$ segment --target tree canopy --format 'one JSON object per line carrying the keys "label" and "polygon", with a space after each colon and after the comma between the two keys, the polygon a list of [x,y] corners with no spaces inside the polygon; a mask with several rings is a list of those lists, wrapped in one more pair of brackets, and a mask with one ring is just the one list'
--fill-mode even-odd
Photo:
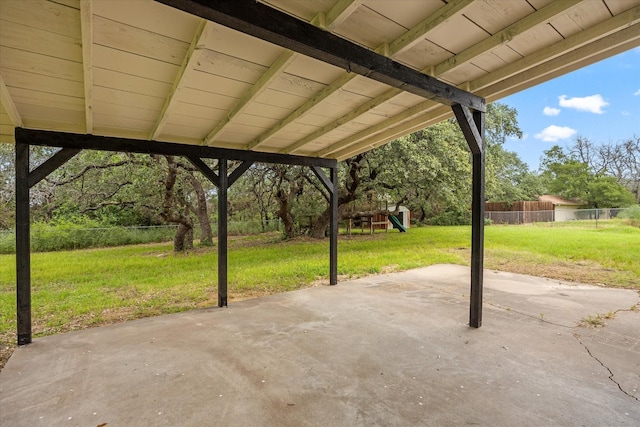
{"label": "tree canopy", "polygon": [[[636,201],[638,185],[638,177],[634,178],[632,171],[625,171],[623,167],[617,169],[618,175],[611,174],[610,165],[623,164],[626,160],[622,158],[613,158],[612,153],[619,151],[619,147],[629,144],[626,142],[616,145],[608,145],[596,146],[582,137],[578,137],[573,144],[566,149],[556,145],[545,152],[541,163],[541,175],[545,188],[549,194],[553,194],[569,199],[576,199],[586,202],[590,208],[618,208],[633,205]],[[634,188],[636,192],[636,198],[632,192]]]}
{"label": "tree canopy", "polygon": [[[211,223],[216,221],[216,189],[186,160],[169,156],[100,152],[85,150],[31,190],[33,219],[37,221],[77,221],[85,218],[103,225],[146,225],[171,223],[179,225],[174,247],[181,249],[190,246],[194,227],[200,227],[203,243],[211,243]],[[424,223],[441,224],[459,224],[469,221],[471,198],[471,156],[466,142],[455,119],[450,119],[339,163],[339,211],[342,218],[350,217],[351,207],[375,193],[379,200],[387,201],[388,211],[394,211],[401,203],[410,208],[414,219]],[[515,109],[503,103],[488,104],[486,116],[486,200],[505,202],[536,199],[541,194],[551,194],[586,201],[590,207],[624,207],[640,201],[640,138],[636,137],[614,144],[596,144],[580,136],[568,147],[555,146],[546,151],[539,172],[532,172],[516,153],[504,148],[507,138],[522,138]],[[307,231],[315,237],[324,237],[329,221],[328,195],[314,174],[308,168],[255,163],[229,190],[229,220],[256,221],[264,231],[270,221],[280,219],[286,237]],[[14,219],[14,188],[13,147],[0,144],[0,228],[12,228]],[[51,148],[31,147],[32,164],[39,164],[54,152]],[[215,160],[208,165],[215,169]]]}

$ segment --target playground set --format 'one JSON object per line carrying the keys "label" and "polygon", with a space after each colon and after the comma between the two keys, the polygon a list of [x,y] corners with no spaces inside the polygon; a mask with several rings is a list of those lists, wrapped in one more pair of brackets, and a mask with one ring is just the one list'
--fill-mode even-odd
{"label": "playground set", "polygon": [[407,232],[410,225],[410,212],[407,207],[400,205],[391,205],[391,210],[388,200],[377,200],[375,194],[371,193],[367,195],[367,202],[363,204],[358,204],[354,203],[350,204],[346,213],[347,219],[346,227],[347,229],[347,234],[351,235],[354,228],[360,228],[361,234],[368,230],[371,235],[377,230],[382,230],[397,229],[401,232]]}

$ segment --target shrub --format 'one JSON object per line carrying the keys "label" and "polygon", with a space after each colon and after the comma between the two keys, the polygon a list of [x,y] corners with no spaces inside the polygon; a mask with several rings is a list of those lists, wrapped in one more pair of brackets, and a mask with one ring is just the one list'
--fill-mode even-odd
{"label": "shrub", "polygon": [[[50,223],[36,222],[31,225],[31,251],[36,252],[48,252],[52,251],[106,247],[151,243],[167,242],[173,239],[176,229],[176,225],[126,227],[110,226],[101,226],[97,221],[77,216],[73,221],[67,219],[63,220],[59,219]],[[276,230],[278,226],[277,221],[270,222],[266,230],[262,230],[260,221],[236,221],[228,223],[228,235],[240,235],[259,234],[264,231],[271,231]],[[15,253],[15,232],[12,230],[0,231],[0,254],[10,254]],[[200,229],[197,225],[194,229],[195,237],[199,239]],[[216,227],[213,223],[214,236],[216,233]]]}
{"label": "shrub", "polygon": [[640,205],[635,205],[620,212],[617,217],[623,219],[625,223],[636,227],[640,227]]}
{"label": "shrub", "polygon": [[0,254],[6,254],[15,253],[15,233],[10,230],[2,230],[0,233]]}
{"label": "shrub", "polygon": [[465,225],[469,225],[471,222],[471,215],[469,211],[449,210],[451,211],[446,211],[439,215],[429,219],[427,223],[431,225],[446,226]]}
{"label": "shrub", "polygon": [[[175,226],[143,227],[95,227],[89,228],[85,227],[92,224],[76,224],[65,221],[58,221],[54,224],[38,222],[31,225],[31,251],[36,252],[43,252],[128,245],[134,244],[153,243],[171,241],[175,233]],[[0,232],[0,253],[4,254],[15,253],[15,231]]]}

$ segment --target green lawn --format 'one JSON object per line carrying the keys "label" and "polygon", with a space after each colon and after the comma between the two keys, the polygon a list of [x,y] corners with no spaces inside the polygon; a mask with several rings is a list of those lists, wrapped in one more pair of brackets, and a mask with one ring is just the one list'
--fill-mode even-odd
{"label": "green lawn", "polygon": [[[32,254],[33,317],[34,334],[44,335],[133,318],[215,305],[217,301],[216,248],[199,249],[187,254],[175,254],[167,243],[122,247]],[[618,224],[597,228],[526,226],[490,226],[486,228],[486,248],[485,267],[560,279],[640,289],[640,229]],[[328,272],[328,242],[303,239],[287,242],[272,234],[232,239],[229,246],[229,292],[230,300],[292,290],[320,282],[326,284]],[[338,273],[342,278],[402,270],[440,263],[469,264],[470,227],[426,227],[410,229],[408,233],[380,232],[373,235],[340,236]],[[0,348],[12,347],[15,340],[15,255],[0,255]]]}

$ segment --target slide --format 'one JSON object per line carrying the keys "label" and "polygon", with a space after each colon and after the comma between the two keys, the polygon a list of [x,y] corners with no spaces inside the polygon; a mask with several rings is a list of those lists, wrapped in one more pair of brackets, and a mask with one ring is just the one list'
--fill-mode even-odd
{"label": "slide", "polygon": [[393,225],[393,227],[399,229],[400,232],[405,232],[407,231],[406,228],[405,228],[397,217],[393,215],[389,215],[389,219]]}

